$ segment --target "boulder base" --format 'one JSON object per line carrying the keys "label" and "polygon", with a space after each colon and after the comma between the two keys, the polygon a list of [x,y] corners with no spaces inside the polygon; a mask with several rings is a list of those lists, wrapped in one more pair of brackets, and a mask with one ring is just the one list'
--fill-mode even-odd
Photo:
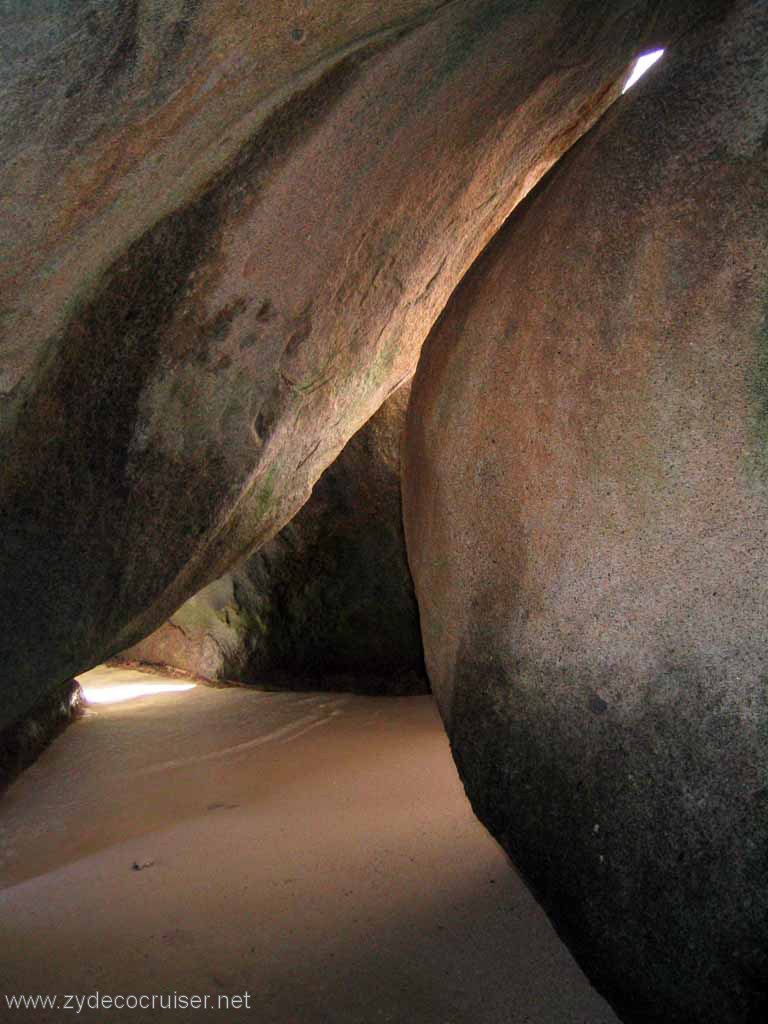
{"label": "boulder base", "polygon": [[593,981],[628,1023],[757,1024],[768,1019],[768,320],[768,12],[764,4],[739,2],[677,45],[660,66],[614,107],[529,197],[464,281],[425,347],[414,385],[407,430],[404,494],[408,552],[419,599],[428,671],[449,729],[456,760],[476,812],[505,846]]}
{"label": "boulder base", "polygon": [[316,484],[311,499],[282,532],[234,570],[185,603],[159,630],[124,653],[125,658],[174,666],[211,680],[229,680],[285,688],[341,689],[367,693],[424,693],[427,689],[416,601],[406,557],[401,514],[400,467],[401,437],[410,389],[407,385],[395,393],[353,439]]}

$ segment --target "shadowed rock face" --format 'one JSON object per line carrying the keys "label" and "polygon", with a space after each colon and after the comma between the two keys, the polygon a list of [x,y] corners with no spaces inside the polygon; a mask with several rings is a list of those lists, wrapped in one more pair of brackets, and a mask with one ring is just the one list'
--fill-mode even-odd
{"label": "shadowed rock face", "polygon": [[[0,514],[0,660],[4,697],[0,725],[24,712],[40,691],[149,634],[183,602],[275,533],[303,504],[314,482],[352,434],[413,370],[421,342],[462,274],[521,197],[614,98],[616,80],[637,48],[668,35],[708,4],[592,1],[578,7],[564,1],[356,4],[354,19],[336,5],[241,4],[233,0],[107,5],[82,1],[57,12],[55,5],[11,6],[21,30],[2,84],[4,236]],[[25,13],[47,17],[42,30]]]}
{"label": "shadowed rock face", "polygon": [[249,559],[184,604],[159,630],[124,653],[125,658],[174,666],[211,679],[226,679],[281,687],[350,689],[367,693],[425,692],[427,688],[416,601],[406,557],[401,517],[400,443],[410,389],[408,384],[397,391],[351,441],[316,484],[311,498],[290,524]]}
{"label": "shadowed rock face", "polygon": [[504,845],[588,973],[628,1023],[755,1024],[768,1018],[768,507],[766,276],[768,266],[768,10],[763,3],[736,3],[726,20],[702,25],[584,138],[525,202],[464,281],[426,345],[413,388],[406,435],[404,506],[409,556],[419,600],[427,664],[466,788],[480,817]]}
{"label": "shadowed rock face", "polygon": [[82,692],[77,680],[69,680],[43,694],[27,714],[0,732],[0,796],[22,771],[35,761],[49,743],[68,725],[80,716],[82,705]]}

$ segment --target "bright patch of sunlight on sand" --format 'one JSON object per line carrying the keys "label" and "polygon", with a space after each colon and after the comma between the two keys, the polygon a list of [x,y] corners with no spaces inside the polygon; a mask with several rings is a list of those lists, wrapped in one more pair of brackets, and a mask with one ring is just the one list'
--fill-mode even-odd
{"label": "bright patch of sunlight on sand", "polygon": [[627,92],[663,55],[665,51],[660,49],[641,56],[636,62],[633,70],[623,89],[623,93]]}
{"label": "bright patch of sunlight on sand", "polygon": [[148,682],[103,686],[83,687],[83,693],[87,703],[116,703],[144,696],[173,692],[186,691],[195,688],[195,683],[154,683]]}

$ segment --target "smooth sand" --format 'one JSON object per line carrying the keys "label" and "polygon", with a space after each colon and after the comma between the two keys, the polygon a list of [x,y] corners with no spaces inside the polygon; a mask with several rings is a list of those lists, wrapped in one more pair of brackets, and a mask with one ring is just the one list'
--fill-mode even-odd
{"label": "smooth sand", "polygon": [[[84,719],[66,731],[0,801],[0,1021],[251,1021],[268,1024],[616,1024],[616,1017],[590,987],[496,844],[475,820],[464,796],[431,698],[364,698],[345,695],[311,695],[200,688],[93,707]],[[249,995],[250,1010],[9,1010],[7,994],[91,994],[164,995]],[[99,669],[80,678],[87,685],[127,685],[149,677],[125,670]]]}

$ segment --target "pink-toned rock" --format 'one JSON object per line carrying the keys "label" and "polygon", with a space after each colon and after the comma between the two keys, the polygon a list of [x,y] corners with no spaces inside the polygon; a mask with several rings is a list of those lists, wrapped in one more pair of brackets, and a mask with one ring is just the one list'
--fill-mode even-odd
{"label": "pink-toned rock", "polygon": [[392,395],[350,442],[318,481],[308,502],[280,534],[239,565],[186,602],[162,627],[124,653],[123,658],[179,668],[211,680],[231,680],[283,688],[354,690],[361,693],[398,694],[427,692],[417,605],[407,562],[401,517],[400,448],[410,386],[405,385]]}
{"label": "pink-toned rock", "polygon": [[404,488],[406,536],[421,614],[427,667],[449,729],[457,762],[476,811],[509,852],[589,975],[628,1023],[757,1024],[768,1019],[768,374],[765,289],[768,272],[768,6],[740,0],[725,19],[708,19],[583,139],[523,204],[464,281],[423,350],[408,417]]}
{"label": "pink-toned rock", "polygon": [[610,103],[628,60],[644,43],[668,37],[707,3],[590,2],[575,8],[564,0],[360,3],[254,4],[217,0],[108,4],[79,0],[56,13],[36,0],[7,21],[11,56],[2,80],[3,314],[0,432],[0,657],[3,697],[0,725],[21,714],[44,688],[131,644],[163,622],[180,604],[276,532],[300,507],[320,473],[394,388],[412,372],[421,342],[459,279],[523,194]]}

